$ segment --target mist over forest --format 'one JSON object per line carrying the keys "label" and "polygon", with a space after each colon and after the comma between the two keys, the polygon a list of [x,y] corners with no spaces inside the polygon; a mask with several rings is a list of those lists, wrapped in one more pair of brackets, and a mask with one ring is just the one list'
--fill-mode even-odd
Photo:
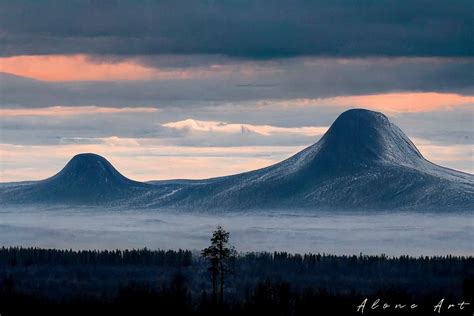
{"label": "mist over forest", "polygon": [[5,207],[0,212],[0,238],[5,246],[18,246],[69,249],[122,249],[147,247],[151,249],[201,249],[206,246],[211,232],[219,223],[232,234],[232,242],[238,251],[287,251],[292,253],[321,252],[336,254],[362,254],[379,255],[383,253],[391,256],[410,255],[473,255],[474,225],[469,213],[426,213],[400,212],[396,213],[382,212],[338,212],[324,213],[268,211],[257,214],[203,214],[171,212],[148,210],[99,209],[86,207],[80,208],[38,207]]}

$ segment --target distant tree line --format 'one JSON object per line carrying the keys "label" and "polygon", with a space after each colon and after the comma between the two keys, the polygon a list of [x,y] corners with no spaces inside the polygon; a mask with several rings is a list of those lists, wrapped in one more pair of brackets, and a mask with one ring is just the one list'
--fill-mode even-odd
{"label": "distant tree line", "polygon": [[11,247],[7,248],[3,247],[0,250],[0,265],[8,265],[12,266],[19,265],[23,266],[45,264],[68,265],[143,265],[164,266],[168,265],[173,266],[188,266],[192,264],[192,253],[188,250],[150,250],[145,248],[141,249],[127,250],[80,250],[76,251],[72,250],[50,249]]}
{"label": "distant tree line", "polygon": [[[189,266],[196,262],[200,261],[200,256],[194,256],[191,250],[151,250],[146,248],[127,250],[79,250],[47,249],[31,247],[0,247],[0,265],[24,265],[22,266],[45,264],[72,265],[102,264],[107,265],[123,264],[138,265],[158,265]],[[242,263],[251,263],[257,265],[277,264],[305,268],[321,265],[367,266],[371,269],[393,264],[411,266],[415,265],[424,268],[439,270],[457,270],[460,265],[465,266],[474,264],[474,256],[455,256],[451,255],[441,256],[423,256],[417,257],[407,256],[391,257],[384,255],[334,255],[322,253],[292,254],[293,253],[274,251],[276,252],[259,252],[235,253],[235,259]]]}

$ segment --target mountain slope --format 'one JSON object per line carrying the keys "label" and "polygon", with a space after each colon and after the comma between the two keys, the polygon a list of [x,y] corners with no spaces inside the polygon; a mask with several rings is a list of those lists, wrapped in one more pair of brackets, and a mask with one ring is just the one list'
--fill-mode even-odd
{"label": "mountain slope", "polygon": [[[81,192],[75,186],[83,181],[90,187],[98,186],[100,194],[93,194],[88,191],[82,193],[89,202],[119,201],[132,207],[222,211],[235,210],[270,209],[353,210],[361,209],[386,210],[404,209],[425,211],[432,210],[474,210],[474,176],[438,166],[424,159],[409,138],[382,113],[358,109],[346,111],[340,115],[320,141],[284,161],[269,167],[237,175],[198,181],[177,180],[173,181],[156,181],[151,184],[143,184],[119,177],[115,173],[106,175],[95,170],[92,174],[86,169],[72,168],[74,177],[70,178],[67,172],[59,172],[60,177],[52,183],[62,190],[44,189],[52,199],[57,193],[67,202],[72,192]],[[17,186],[19,196],[27,196],[29,201],[40,200],[37,193],[33,198],[26,188],[43,186],[49,188],[54,177],[35,184]],[[6,201],[16,200],[10,196]],[[114,180],[107,183],[104,178]]]}
{"label": "mountain slope", "polygon": [[264,209],[268,208],[291,209],[298,208],[321,209],[414,209],[426,210],[472,209],[474,205],[474,176],[438,166],[424,159],[414,145],[400,129],[389,121],[385,115],[376,112],[356,109],[347,111],[340,115],[320,141],[281,163],[259,170],[233,176],[220,178],[211,183],[184,187],[166,200],[158,198],[156,205],[183,208],[212,209]]}
{"label": "mountain slope", "polygon": [[21,202],[48,203],[83,203],[87,204],[106,203],[129,198],[148,191],[152,187],[151,185],[131,180],[125,177],[121,174],[104,158],[98,155],[89,153],[75,155],[61,171],[52,177],[42,181],[32,182],[20,186],[8,185],[3,191],[2,198]]}

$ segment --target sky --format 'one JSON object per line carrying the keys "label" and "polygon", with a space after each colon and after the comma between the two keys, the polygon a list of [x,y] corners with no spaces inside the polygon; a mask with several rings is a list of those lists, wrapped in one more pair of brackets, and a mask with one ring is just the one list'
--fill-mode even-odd
{"label": "sky", "polygon": [[350,108],[364,108],[383,112],[408,135],[426,158],[438,164],[470,173],[474,172],[473,148],[474,140],[474,13],[472,1],[367,1],[298,1],[223,0],[191,1],[74,0],[8,1],[0,0],[0,182],[44,179],[56,173],[77,153],[93,152],[104,156],[125,175],[136,180],[153,180],[177,178],[197,179],[232,174],[268,166],[284,159],[319,140],[339,114]]}

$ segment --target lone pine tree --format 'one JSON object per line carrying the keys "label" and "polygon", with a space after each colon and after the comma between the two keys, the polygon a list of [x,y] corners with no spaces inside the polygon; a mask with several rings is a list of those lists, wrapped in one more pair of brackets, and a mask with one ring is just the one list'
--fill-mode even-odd
{"label": "lone pine tree", "polygon": [[224,287],[226,275],[233,272],[231,261],[235,254],[235,250],[229,244],[230,233],[226,231],[219,225],[214,232],[210,240],[212,245],[202,250],[202,256],[211,262],[208,270],[211,275],[214,303],[217,299],[217,289],[219,286],[219,301],[222,305],[224,294]]}

